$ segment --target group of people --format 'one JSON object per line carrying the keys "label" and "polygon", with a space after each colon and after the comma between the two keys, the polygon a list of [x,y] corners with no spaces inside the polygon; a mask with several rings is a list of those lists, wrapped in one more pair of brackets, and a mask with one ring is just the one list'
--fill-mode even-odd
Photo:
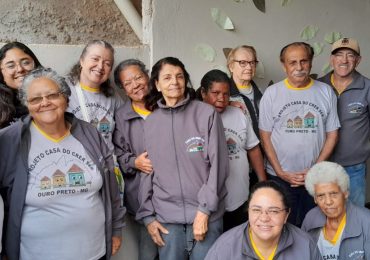
{"label": "group of people", "polygon": [[[135,59],[124,60],[114,67],[113,76],[115,85],[123,90],[127,98],[123,100],[109,79],[114,66],[114,48],[102,39],[88,42],[68,76],[62,77],[50,68],[44,68],[30,49],[22,43],[15,42],[4,45],[0,51],[0,149],[0,189],[4,204],[3,254],[10,259],[109,259],[120,249],[125,216],[135,226],[140,260],[169,259],[335,259],[370,259],[370,211],[365,208],[365,164],[370,152],[369,130],[370,81],[355,70],[361,59],[359,44],[352,38],[343,38],[333,44],[331,58],[333,71],[318,81],[311,78],[310,73],[314,54],[311,45],[301,42],[290,43],[281,50],[279,59],[288,78],[267,88],[263,95],[253,80],[258,62],[256,50],[251,46],[244,45],[234,48],[227,57],[227,64],[231,77],[219,70],[211,70],[204,75],[197,91],[193,90],[189,74],[181,61],[174,57],[165,57],[156,62],[149,73],[144,63]],[[123,204],[120,195],[120,173],[124,179]]]}

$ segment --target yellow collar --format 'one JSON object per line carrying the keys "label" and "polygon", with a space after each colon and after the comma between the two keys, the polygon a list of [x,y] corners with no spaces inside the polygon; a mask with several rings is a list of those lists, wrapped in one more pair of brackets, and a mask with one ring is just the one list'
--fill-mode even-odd
{"label": "yellow collar", "polygon": [[310,78],[310,81],[306,86],[297,88],[297,87],[292,86],[289,82],[287,78],[284,81],[286,87],[293,90],[305,90],[309,88],[314,84],[314,80]]}
{"label": "yellow collar", "polygon": [[326,240],[332,244],[334,245],[336,244],[339,237],[342,233],[344,229],[346,222],[346,214],[345,214],[342,219],[339,225],[335,235],[333,239],[331,241],[328,237],[327,239],[325,227],[324,225],[323,229],[323,233],[325,240]]}
{"label": "yellow collar", "polygon": [[87,91],[91,92],[98,93],[100,92],[100,88],[94,88],[84,85],[80,82],[80,84],[81,88]]}
{"label": "yellow collar", "polygon": [[274,257],[278,246],[278,242],[276,245],[270,255],[267,259],[264,258],[258,249],[254,242],[252,237],[250,227],[249,230],[249,235],[252,246],[253,249],[256,254],[259,258],[261,260],[273,260]]}
{"label": "yellow collar", "polygon": [[61,141],[66,138],[70,134],[70,130],[68,129],[66,133],[64,135],[57,139],[54,138],[45,133],[32,119],[32,123],[35,128],[47,139],[53,142],[57,143]]}

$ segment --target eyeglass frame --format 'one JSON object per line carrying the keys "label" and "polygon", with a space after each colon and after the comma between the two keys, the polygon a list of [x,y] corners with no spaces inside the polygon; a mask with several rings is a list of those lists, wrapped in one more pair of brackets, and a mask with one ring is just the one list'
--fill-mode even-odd
{"label": "eyeglass frame", "polygon": [[[255,67],[257,66],[259,61],[257,60],[248,61],[246,60],[235,60],[234,58],[233,62],[237,62],[241,68],[243,68],[247,67],[247,63],[250,67]],[[244,63],[244,65],[241,64]]]}
{"label": "eyeglass frame", "polygon": [[[16,62],[14,61],[10,61],[0,68],[7,71],[10,73],[15,71],[18,66],[22,67],[24,69],[29,69],[31,70],[35,68],[35,63],[33,59],[28,58],[24,58]],[[22,64],[25,62],[31,62],[28,64]],[[32,68],[29,68],[27,67],[31,65],[32,65]],[[12,68],[8,67],[11,66],[13,66],[14,63],[14,67]]]}
{"label": "eyeglass frame", "polygon": [[[271,217],[277,217],[280,213],[284,211],[288,212],[289,208],[283,208],[283,209],[276,207],[270,207],[266,209],[263,209],[259,207],[249,207],[248,210],[249,211],[256,216],[259,217],[261,216],[263,212],[268,216]],[[259,212],[256,212],[256,210],[259,210]]]}
{"label": "eyeglass frame", "polygon": [[[141,83],[145,80],[146,76],[147,77],[145,73],[140,73],[136,75],[135,76],[128,80],[123,81],[122,83],[121,81],[121,84],[123,88],[131,86],[133,82],[138,83],[138,82]],[[126,84],[125,82],[126,81]]]}
{"label": "eyeglass frame", "polygon": [[27,99],[27,103],[31,105],[38,105],[42,103],[45,97],[48,101],[53,101],[58,99],[63,93],[60,91],[57,92],[53,93],[50,93],[46,95],[33,97],[34,98]]}

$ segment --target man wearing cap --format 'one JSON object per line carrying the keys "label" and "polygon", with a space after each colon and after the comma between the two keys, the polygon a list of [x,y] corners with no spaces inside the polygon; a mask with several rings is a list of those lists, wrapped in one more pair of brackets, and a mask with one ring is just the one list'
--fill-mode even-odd
{"label": "man wearing cap", "polygon": [[357,205],[364,206],[366,193],[366,161],[370,155],[370,106],[370,80],[355,70],[361,60],[359,43],[354,39],[350,38],[343,38],[333,43],[330,59],[330,63],[334,70],[318,80],[320,80],[332,86],[338,98],[338,113],[341,126],[339,133],[339,139],[331,158],[331,160],[343,166],[346,170],[350,177],[350,194],[349,199]]}
{"label": "man wearing cap", "polygon": [[304,188],[305,178],[308,169],[316,163],[328,159],[332,152],[336,143],[338,135],[339,121],[337,113],[337,102],[334,92],[329,85],[314,80],[309,77],[314,53],[312,48],[309,44],[302,42],[295,42],[284,47],[280,53],[280,61],[288,78],[267,88],[260,102],[259,127],[261,140],[267,159],[266,169],[271,179],[282,185],[287,192],[291,205],[291,210],[288,221],[293,224],[300,226],[306,213],[314,206],[314,201]]}

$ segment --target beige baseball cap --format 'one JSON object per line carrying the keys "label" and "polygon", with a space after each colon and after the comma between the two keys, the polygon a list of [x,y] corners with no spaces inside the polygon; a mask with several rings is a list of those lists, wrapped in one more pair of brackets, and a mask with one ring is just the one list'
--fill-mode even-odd
{"label": "beige baseball cap", "polygon": [[342,38],[332,44],[332,50],[331,52],[332,54],[337,50],[341,48],[346,48],[350,49],[354,51],[359,55],[360,55],[360,48],[358,43],[357,40],[356,40],[352,38]]}

